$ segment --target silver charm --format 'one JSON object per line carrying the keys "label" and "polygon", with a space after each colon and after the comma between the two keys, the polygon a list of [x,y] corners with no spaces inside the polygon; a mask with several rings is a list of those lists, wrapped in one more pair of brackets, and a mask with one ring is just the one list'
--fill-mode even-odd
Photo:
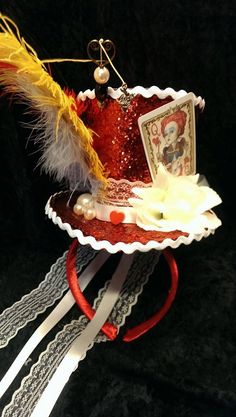
{"label": "silver charm", "polygon": [[124,110],[126,111],[128,108],[131,102],[135,95],[134,94],[130,94],[127,90],[127,84],[123,84],[121,88],[119,89],[121,90],[123,94],[120,96],[118,100],[117,100],[123,109]]}

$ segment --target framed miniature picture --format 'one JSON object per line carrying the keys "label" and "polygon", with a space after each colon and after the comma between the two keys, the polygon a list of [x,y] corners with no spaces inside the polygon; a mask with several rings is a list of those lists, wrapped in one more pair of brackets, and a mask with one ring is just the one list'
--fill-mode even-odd
{"label": "framed miniature picture", "polygon": [[157,172],[157,168],[160,161],[166,167],[168,171],[175,175],[187,175],[194,174],[196,170],[196,151],[195,116],[194,95],[190,93],[184,96],[141,116],[138,120],[139,127],[141,134],[147,160],[153,181]]}

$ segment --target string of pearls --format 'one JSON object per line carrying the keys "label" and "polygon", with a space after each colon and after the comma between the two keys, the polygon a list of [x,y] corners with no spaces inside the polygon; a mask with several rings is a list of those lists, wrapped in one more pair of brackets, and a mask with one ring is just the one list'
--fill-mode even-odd
{"label": "string of pearls", "polygon": [[81,194],[78,198],[75,205],[74,204],[73,210],[76,215],[83,215],[86,220],[91,220],[95,218],[96,216],[96,212],[94,206],[94,200],[92,195],[88,193],[84,193],[86,194]]}

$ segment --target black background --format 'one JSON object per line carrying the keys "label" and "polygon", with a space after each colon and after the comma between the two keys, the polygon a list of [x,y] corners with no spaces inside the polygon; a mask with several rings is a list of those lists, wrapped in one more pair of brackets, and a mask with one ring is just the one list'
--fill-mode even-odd
{"label": "black background", "polygon": [[[224,203],[215,210],[224,223],[214,236],[188,247],[181,247],[175,251],[180,271],[180,286],[174,306],[160,325],[141,339],[128,345],[119,341],[98,345],[90,352],[78,371],[73,374],[51,416],[151,416],[232,417],[236,415],[236,371],[235,338],[236,316],[235,251],[235,212],[233,202],[235,190],[236,124],[236,6],[235,1],[207,1],[140,0],[132,1],[78,0],[6,1],[0,0],[0,11],[13,19],[19,27],[23,36],[37,51],[40,58],[66,57],[85,58],[87,43],[94,38],[111,38],[117,46],[117,53],[114,63],[130,87],[157,85],[161,88],[171,87],[191,91],[205,98],[206,106],[197,123],[197,171],[205,175],[213,188],[221,195]],[[54,183],[35,166],[39,155],[31,143],[26,147],[29,132],[20,124],[29,120],[22,105],[11,105],[5,98],[0,98],[0,226],[1,242],[0,265],[0,311],[37,286],[58,256],[68,247],[71,240],[44,217],[44,205],[50,195],[64,186]],[[64,63],[51,66],[53,77],[63,86],[73,88],[76,92],[94,87],[92,64],[78,64]],[[152,279],[129,321],[140,320],[153,312],[168,288],[168,275],[163,264],[159,280]],[[0,353],[0,370],[2,375],[35,327],[34,323],[24,330]],[[3,405],[10,401],[13,390],[20,383],[20,379],[3,399]],[[111,86],[119,86],[119,80],[112,74]],[[25,366],[20,376],[26,375],[30,367]]]}

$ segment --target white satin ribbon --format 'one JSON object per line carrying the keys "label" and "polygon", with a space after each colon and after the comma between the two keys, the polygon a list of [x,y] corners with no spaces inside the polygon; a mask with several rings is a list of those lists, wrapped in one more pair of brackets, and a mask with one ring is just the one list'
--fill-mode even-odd
{"label": "white satin ribbon", "polygon": [[80,360],[98,333],[110,314],[119,296],[120,291],[125,280],[133,260],[134,255],[127,255],[123,254],[119,264],[113,276],[106,292],[92,320],[88,324],[82,333],[74,342],[55,372],[38,402],[31,416],[32,417],[48,417],[50,414],[59,396],[70,376],[77,367]]}
{"label": "white satin ribbon", "polygon": [[[14,361],[0,382],[0,398],[1,398],[15,378],[22,367],[32,352],[49,332],[65,315],[72,307],[75,303],[74,298],[70,290],[69,290],[62,299],[59,303],[49,315],[35,331],[19,353]],[[90,263],[84,271],[79,278],[81,290],[84,291],[85,289],[97,272],[109,257],[110,255],[109,253],[104,251],[99,253]]]}

